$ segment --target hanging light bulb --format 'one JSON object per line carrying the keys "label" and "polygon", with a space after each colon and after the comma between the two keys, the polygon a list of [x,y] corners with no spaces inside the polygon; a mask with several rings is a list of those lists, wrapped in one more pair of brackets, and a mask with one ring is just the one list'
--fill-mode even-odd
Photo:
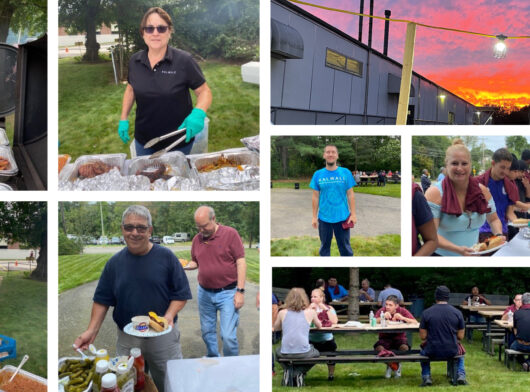
{"label": "hanging light bulb", "polygon": [[506,55],[507,48],[505,43],[504,42],[507,38],[507,37],[501,34],[500,34],[495,37],[499,40],[498,41],[494,47],[494,57],[498,59],[503,59]]}

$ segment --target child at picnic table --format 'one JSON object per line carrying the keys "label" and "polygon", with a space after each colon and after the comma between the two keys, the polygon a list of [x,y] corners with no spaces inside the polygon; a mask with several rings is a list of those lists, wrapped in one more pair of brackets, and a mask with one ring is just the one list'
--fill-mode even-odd
{"label": "child at picnic table", "polygon": [[[274,331],[283,330],[281,344],[276,351],[277,358],[285,358],[296,359],[317,357],[321,354],[309,342],[309,333],[310,325],[313,324],[318,328],[322,328],[322,324],[319,319],[315,310],[309,307],[309,300],[305,291],[301,288],[295,288],[290,289],[285,300],[284,308],[279,312],[273,328]],[[282,385],[287,386],[303,386],[303,380],[306,373],[313,365],[296,365],[291,375],[285,363],[281,363],[284,370]]]}
{"label": "child at picnic table", "polygon": [[[338,323],[338,318],[335,309],[325,303],[325,293],[319,288],[315,288],[311,294],[311,303],[310,308],[316,312],[318,317],[321,322],[323,327],[328,327]],[[337,346],[332,333],[330,332],[315,332],[310,334],[310,341],[319,352],[336,352]],[[328,363],[328,381],[332,381],[334,378],[335,363]]]}
{"label": "child at picnic table", "polygon": [[[412,323],[417,323],[417,321],[409,311],[403,307],[399,307],[399,300],[397,296],[393,295],[389,295],[385,301],[385,305],[376,312],[375,316],[379,324],[382,318],[386,320],[397,322]],[[374,348],[380,356],[390,356],[394,355],[391,350],[408,351],[410,349],[405,332],[400,332],[396,333],[379,333],[379,340],[374,344]],[[387,365],[385,376],[386,379],[391,378],[392,371],[394,371],[395,378],[401,377],[401,364],[394,362]]]}

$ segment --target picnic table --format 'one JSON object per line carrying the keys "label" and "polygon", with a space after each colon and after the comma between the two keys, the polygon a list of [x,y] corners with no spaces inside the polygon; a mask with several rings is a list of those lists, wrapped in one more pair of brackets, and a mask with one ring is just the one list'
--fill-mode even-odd
{"label": "picnic table", "polygon": [[[347,310],[348,305],[348,301],[332,301],[329,305],[333,306],[336,310],[337,314],[344,314]],[[377,301],[359,301],[359,306],[366,307],[366,306],[373,307],[380,307],[380,306]],[[401,306],[408,306],[412,305],[412,302],[405,302],[401,304],[399,305]]]}
{"label": "picnic table", "polygon": [[315,328],[311,328],[309,332],[314,332],[323,331],[336,333],[361,332],[390,333],[397,332],[419,331],[419,323],[389,322],[392,323],[382,328],[380,323],[378,323],[373,327],[368,324],[364,323],[359,323],[359,326],[347,326],[347,324],[336,324],[330,327],[323,327],[319,329]]}
{"label": "picnic table", "polygon": [[500,310],[504,311],[508,306],[509,305],[477,305],[479,306],[474,305],[468,306],[470,305],[459,305],[461,309],[467,310],[472,312],[487,311],[496,311]]}
{"label": "picnic table", "polygon": [[497,257],[502,256],[500,257],[511,256],[530,256],[530,240],[524,238],[521,229],[518,234],[506,245],[501,248],[492,255],[492,257]]}
{"label": "picnic table", "polygon": [[361,175],[360,177],[361,181],[360,185],[368,185],[369,180],[372,184],[376,184],[378,177],[377,175]]}
{"label": "picnic table", "polygon": [[491,323],[494,318],[499,318],[503,316],[505,306],[503,310],[478,310],[478,313],[486,318],[486,331],[485,340],[484,340],[486,352],[491,355],[494,355],[494,350],[492,353],[492,340]]}

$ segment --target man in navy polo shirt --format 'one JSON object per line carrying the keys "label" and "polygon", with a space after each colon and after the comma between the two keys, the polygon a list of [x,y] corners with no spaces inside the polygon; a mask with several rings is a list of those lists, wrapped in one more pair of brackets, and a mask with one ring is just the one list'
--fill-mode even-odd
{"label": "man in navy polo shirt", "polygon": [[[511,344],[510,348],[521,352],[530,353],[530,293],[527,292],[522,295],[522,303],[521,308],[514,313],[513,322],[513,331],[515,335],[515,341]],[[519,360],[522,364],[524,370],[528,372],[530,369],[530,359],[524,362],[522,356],[519,356]]]}
{"label": "man in navy polo shirt", "polygon": [[[177,314],[192,297],[186,275],[176,256],[168,249],[148,241],[153,231],[151,216],[149,210],[143,206],[133,205],[126,209],[122,217],[122,233],[127,246],[109,259],[101,275],[94,295],[91,317],[88,328],[75,341],[74,346],[85,350],[95,340],[109,307],[114,306],[113,319],[118,328],[118,335],[116,352],[118,356],[129,356],[131,348],[136,347],[140,348],[158,391],[164,391],[164,386],[167,361],[171,359],[181,359],[180,333],[177,326]],[[124,327],[131,322],[132,316],[147,315],[151,310],[164,317],[172,328],[171,332],[147,339],[133,336],[124,332]]]}
{"label": "man in navy polo shirt", "polygon": [[326,167],[315,172],[309,186],[313,189],[312,204],[313,217],[311,222],[314,229],[318,228],[321,244],[319,252],[319,256],[330,256],[330,246],[334,234],[341,256],[353,256],[353,251],[350,244],[350,228],[343,229],[343,224],[355,224],[357,220],[355,209],[355,202],[353,188],[356,184],[351,171],[336,164],[339,156],[337,147],[333,145],[327,145],[324,149],[323,157],[326,162]]}

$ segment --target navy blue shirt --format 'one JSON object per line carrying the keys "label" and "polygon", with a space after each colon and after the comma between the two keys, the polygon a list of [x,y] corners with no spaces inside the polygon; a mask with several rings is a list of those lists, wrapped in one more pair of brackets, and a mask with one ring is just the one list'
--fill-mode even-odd
{"label": "navy blue shirt", "polygon": [[[193,109],[190,89],[195,90],[206,82],[200,68],[190,54],[184,51],[168,46],[165,57],[151,69],[147,51],[141,51],[134,54],[129,61],[128,81],[133,89],[136,102],[135,139],[144,144],[153,138],[163,135],[178,128]],[[183,135],[178,135],[157,143],[156,149],[162,149]],[[181,143],[178,147],[182,148],[185,144]]]}
{"label": "navy blue shirt", "polygon": [[457,337],[457,331],[465,328],[465,322],[462,313],[449,304],[435,304],[423,312],[419,328],[427,330],[427,343],[423,350],[427,356],[434,358],[438,358],[442,359],[454,357],[458,354]]}
{"label": "navy blue shirt", "polygon": [[[132,317],[139,315],[147,315],[149,311],[153,311],[162,316],[165,314],[172,300],[188,300],[192,298],[188,280],[182,267],[176,256],[168,249],[154,243],[152,248],[146,255],[140,256],[131,254],[127,247],[112,256],[106,264],[93,297],[93,301],[100,304],[114,307],[113,318],[115,322],[121,330],[130,322]],[[176,316],[174,322],[178,321]]]}
{"label": "navy blue shirt", "polygon": [[[509,198],[506,191],[504,187],[504,179],[496,181],[489,177],[488,187],[495,203],[496,209],[497,214],[502,224],[502,232],[507,234],[508,230],[507,225],[507,220],[505,216],[508,206],[514,204]],[[483,232],[497,234],[493,232],[489,225],[487,220],[480,229],[481,234]]]}
{"label": "navy blue shirt", "polygon": [[[426,200],[424,195],[420,192],[415,192],[412,203],[412,214],[414,218],[414,222],[416,227],[416,231],[419,233],[417,229],[419,227],[433,219],[432,212]],[[417,250],[421,247],[418,237],[417,242]]]}
{"label": "navy blue shirt", "polygon": [[[517,333],[516,338],[530,343],[530,308],[521,308],[515,312],[513,317],[513,326],[517,329]],[[530,346],[529,349],[530,352]]]}

